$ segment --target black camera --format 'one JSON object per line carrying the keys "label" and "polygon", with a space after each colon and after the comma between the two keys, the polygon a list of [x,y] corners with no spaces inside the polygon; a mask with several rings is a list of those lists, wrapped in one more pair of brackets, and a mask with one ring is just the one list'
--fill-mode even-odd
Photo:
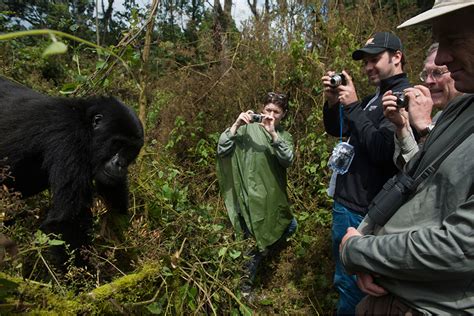
{"label": "black camera", "polygon": [[396,104],[398,108],[407,108],[408,106],[408,97],[403,93],[405,92],[392,92],[393,95],[397,97]]}
{"label": "black camera", "polygon": [[334,88],[340,85],[346,85],[346,77],[341,73],[336,73],[330,77],[330,85]]}
{"label": "black camera", "polygon": [[260,114],[254,114],[256,113],[252,114],[251,115],[252,122],[259,123],[261,123],[263,119],[263,116]]}

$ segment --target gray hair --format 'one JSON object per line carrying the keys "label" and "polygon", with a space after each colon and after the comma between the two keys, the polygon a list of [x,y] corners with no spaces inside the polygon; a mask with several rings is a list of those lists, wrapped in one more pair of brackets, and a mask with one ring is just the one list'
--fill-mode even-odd
{"label": "gray hair", "polygon": [[425,65],[427,62],[428,57],[438,50],[439,46],[439,44],[440,43],[436,42],[434,43],[428,48],[426,53],[426,57],[424,61]]}

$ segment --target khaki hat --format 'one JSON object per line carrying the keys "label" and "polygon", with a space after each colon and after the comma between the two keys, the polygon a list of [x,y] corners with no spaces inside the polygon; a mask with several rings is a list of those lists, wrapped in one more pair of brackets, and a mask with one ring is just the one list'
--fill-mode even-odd
{"label": "khaki hat", "polygon": [[474,0],[435,0],[434,4],[432,9],[426,11],[406,21],[396,28],[402,28],[408,26],[414,25],[419,23],[426,22],[432,19],[440,16],[460,9],[469,6],[474,5]]}

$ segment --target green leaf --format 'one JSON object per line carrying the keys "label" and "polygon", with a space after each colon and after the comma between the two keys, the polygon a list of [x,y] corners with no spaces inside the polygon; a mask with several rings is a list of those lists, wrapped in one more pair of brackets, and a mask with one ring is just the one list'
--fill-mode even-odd
{"label": "green leaf", "polygon": [[193,287],[189,288],[188,294],[190,298],[195,298],[198,292],[197,288],[196,287]]}
{"label": "green leaf", "polygon": [[268,305],[273,305],[273,301],[271,299],[265,298],[267,299],[263,299],[259,301],[259,304],[261,305],[270,306]]}
{"label": "green leaf", "polygon": [[161,314],[162,312],[162,308],[158,302],[154,302],[146,307],[151,314]]}
{"label": "green leaf", "polygon": [[78,87],[78,84],[75,82],[70,82],[72,83],[67,83],[62,86],[60,93],[63,94],[70,94],[74,92],[75,92]]}
{"label": "green leaf", "polygon": [[222,230],[224,227],[222,225],[214,224],[212,226],[212,230],[215,232]]}
{"label": "green leaf", "polygon": [[106,62],[102,60],[98,61],[96,63],[96,70],[99,70],[103,68],[106,64]]}
{"label": "green leaf", "polygon": [[62,54],[66,53],[67,49],[67,45],[66,45],[62,42],[53,42],[43,51],[42,56],[42,57],[46,57],[52,55]]}
{"label": "green leaf", "polygon": [[248,306],[241,304],[243,305],[240,305],[239,309],[242,315],[246,316],[250,316],[252,315],[252,311]]}
{"label": "green leaf", "polygon": [[163,267],[162,272],[163,275],[166,276],[172,276],[173,274],[169,268],[167,267]]}
{"label": "green leaf", "polygon": [[35,234],[35,243],[42,245],[48,244],[49,238],[47,235],[42,232],[38,230]]}
{"label": "green leaf", "polygon": [[79,29],[79,25],[75,24],[74,24],[69,27],[70,31],[74,32],[78,30]]}
{"label": "green leaf", "polygon": [[229,252],[229,256],[233,259],[234,259],[238,258],[241,254],[241,251],[239,251],[231,249]]}
{"label": "green leaf", "polygon": [[224,256],[227,250],[227,247],[223,247],[219,249],[218,256],[220,257]]}
{"label": "green leaf", "polygon": [[65,244],[66,243],[62,240],[51,239],[53,240],[49,240],[48,243],[51,246],[57,246]]}

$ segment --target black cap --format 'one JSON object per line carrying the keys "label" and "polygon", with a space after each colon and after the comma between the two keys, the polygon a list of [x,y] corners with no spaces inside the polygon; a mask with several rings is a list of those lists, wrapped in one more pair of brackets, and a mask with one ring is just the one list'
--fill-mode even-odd
{"label": "black cap", "polygon": [[357,50],[352,53],[352,58],[355,60],[362,60],[365,54],[369,54],[373,55],[378,54],[386,50],[391,50],[395,51],[399,50],[403,52],[403,46],[400,39],[395,35],[389,32],[377,32],[373,37],[368,40],[363,48]]}

